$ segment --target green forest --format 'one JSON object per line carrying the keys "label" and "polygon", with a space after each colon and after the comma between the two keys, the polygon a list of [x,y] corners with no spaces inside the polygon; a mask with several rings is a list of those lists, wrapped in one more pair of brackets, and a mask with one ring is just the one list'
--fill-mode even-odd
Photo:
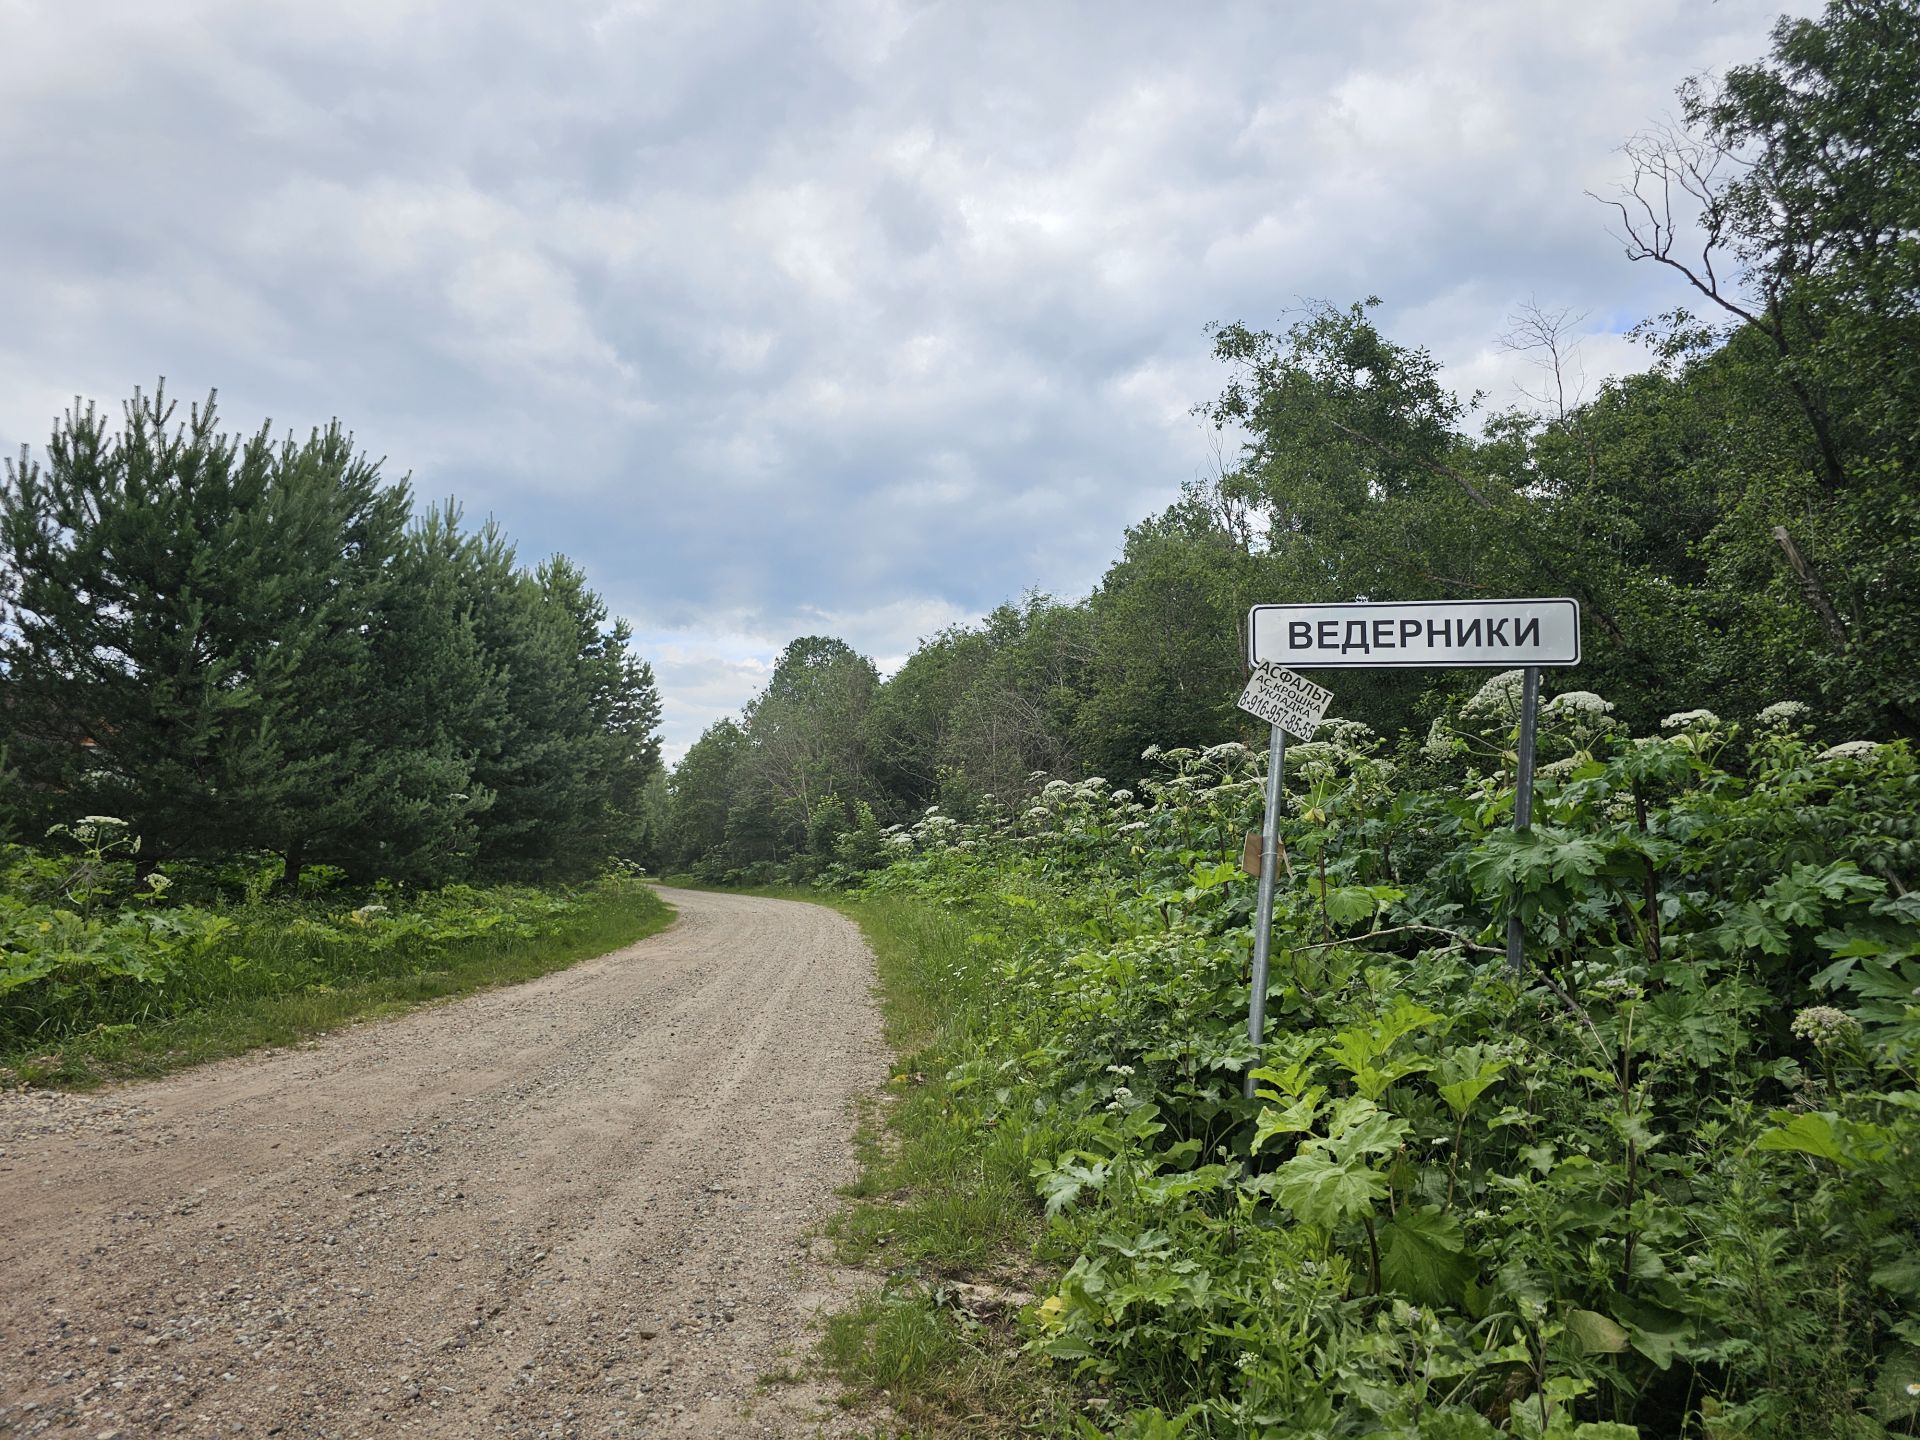
{"label": "green forest", "polygon": [[363,1008],[494,982],[541,955],[573,958],[664,924],[666,908],[631,875],[652,844],[662,781],[655,679],[578,568],[561,555],[528,567],[493,524],[465,530],[452,503],[416,510],[407,483],[388,480],[337,423],[301,439],[222,430],[213,396],[184,411],[159,388],[128,401],[116,422],[90,404],[68,412],[39,460],[8,461],[0,494],[0,826],[0,1048],[18,1079],[74,1078],[168,1066],[321,1028]]}
{"label": "green forest", "polygon": [[1,636],[8,821],[27,836],[90,814],[121,820],[142,838],[142,867],[249,852],[278,856],[284,886],[297,889],[309,865],[430,884],[477,874],[526,879],[578,874],[647,845],[645,791],[659,770],[658,697],[650,668],[629,653],[629,635],[564,556],[526,567],[492,524],[465,533],[453,504],[416,512],[406,483],[389,483],[337,423],[302,440],[221,431],[213,397],[182,415],[161,389],[126,403],[117,426],[91,405],[69,413],[51,437],[44,466],[24,454],[6,467],[0,514],[7,626]]}
{"label": "green forest", "polygon": [[[909,818],[934,802],[951,814],[1016,803],[1047,778],[1137,778],[1148,745],[1207,745],[1254,735],[1234,704],[1244,672],[1244,617],[1253,603],[1571,595],[1581,602],[1586,660],[1570,682],[1605,696],[1623,724],[1642,731],[1673,711],[1702,706],[1744,722],[1781,699],[1803,703],[1819,736],[1911,740],[1920,735],[1920,85],[1920,20],[1908,4],[1837,4],[1823,21],[1782,25],[1772,57],[1680,89],[1684,128],[1630,140],[1631,185],[1593,214],[1624,242],[1626,261],[1669,271],[1676,305],[1636,327],[1654,363],[1578,402],[1569,391],[1567,314],[1535,306],[1518,315],[1513,340],[1541,364],[1538,403],[1497,411],[1458,396],[1419,338],[1383,334],[1372,301],[1315,304],[1281,328],[1224,322],[1211,331],[1222,389],[1197,408],[1241,448],[1222,472],[1127,532],[1123,553],[1083,602],[1034,595],[927,639],[890,678],[833,638],[796,639],[752,706],[709,730],[674,771],[663,858],[707,875],[810,873],[834,864],[842,833]],[[1335,712],[1411,744],[1484,678],[1461,672],[1360,672],[1338,678]]]}
{"label": "green forest", "polygon": [[[996,1413],[1047,1433],[1136,1437],[1871,1437],[1920,1431],[1920,771],[1920,58],[1920,11],[1841,0],[1816,21],[1782,21],[1769,56],[1680,88],[1681,125],[1627,143],[1632,183],[1594,209],[1634,262],[1670,273],[1676,303],[1637,327],[1653,363],[1581,397],[1570,384],[1567,314],[1530,306],[1515,327],[1542,380],[1532,404],[1498,411],[1458,396],[1419,338],[1386,334],[1373,301],[1314,304],[1279,327],[1215,326],[1220,392],[1198,408],[1236,449],[1220,473],[1128,532],[1123,553],[1084,601],[1034,595],[927,639],[891,677],[837,638],[795,639],[754,702],[705,733],[669,777],[660,863],[713,882],[831,886],[920,917],[894,980],[920,1018],[853,1244],[889,1280],[833,1333],[839,1364],[935,1432]],[[1239,855],[1261,812],[1266,731],[1237,710],[1250,604],[1537,595],[1579,600],[1586,650],[1579,670],[1549,672],[1533,828],[1514,830],[1520,672],[1385,670],[1322,673],[1338,717],[1285,755],[1282,873],[1264,1045],[1245,1033],[1255,894]],[[965,1297],[1011,1274],[1034,1290],[1013,1325],[986,1318]],[[1522,921],[1524,967],[1505,964],[1506,917]]]}

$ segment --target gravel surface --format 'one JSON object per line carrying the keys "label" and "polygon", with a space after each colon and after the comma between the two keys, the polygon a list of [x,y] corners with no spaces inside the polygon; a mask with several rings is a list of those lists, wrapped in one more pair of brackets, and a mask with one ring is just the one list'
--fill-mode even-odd
{"label": "gravel surface", "polygon": [[853,1281],[829,1268],[814,1232],[853,1173],[851,1101],[885,1080],[886,1053],[871,996],[871,958],[852,923],[823,907],[739,896],[666,891],[680,918],[663,934],[540,980],[339,1032],[300,1049],[260,1054],[93,1096],[0,1093],[0,1435],[383,1437],[811,1436],[869,1433],[875,1422],[841,1414],[824,1386],[787,1378],[806,1369],[816,1311]]}

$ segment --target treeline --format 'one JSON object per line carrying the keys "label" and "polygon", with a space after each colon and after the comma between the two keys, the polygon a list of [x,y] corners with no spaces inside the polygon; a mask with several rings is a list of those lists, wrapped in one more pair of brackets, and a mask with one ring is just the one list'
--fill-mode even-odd
{"label": "treeline", "polygon": [[[1427,350],[1383,335],[1365,304],[1316,306],[1281,332],[1227,324],[1213,333],[1228,378],[1203,413],[1244,442],[1231,468],[1128,533],[1123,554],[1083,603],[1034,598],[931,638],[888,680],[841,642],[811,637],[788,647],[764,696],[702,737],[673,774],[665,862],[716,874],[866,864],[885,825],[937,802],[956,810],[1026,794],[1050,775],[1136,776],[1145,747],[1254,737],[1237,709],[1245,612],[1255,602],[1571,595],[1582,603],[1587,658],[1577,684],[1605,693],[1641,731],[1683,703],[1742,718],[1784,698],[1805,702],[1824,736],[1920,736],[1920,236],[1920,9],[1906,0],[1836,0],[1819,21],[1781,21],[1768,59],[1680,87],[1683,128],[1626,144],[1632,179],[1607,213],[1631,260],[1669,269],[1691,303],[1638,327],[1657,363],[1581,398],[1569,345],[1576,316],[1529,307],[1513,340],[1542,365],[1537,403],[1479,418],[1450,388]],[[1413,737],[1483,678],[1449,671],[1354,671],[1334,680],[1337,713]],[[1697,220],[1705,254],[1673,219]]]}
{"label": "treeline", "polygon": [[492,524],[465,531],[451,503],[415,514],[408,484],[387,481],[337,423],[302,440],[222,431],[212,398],[182,418],[161,389],[128,402],[117,427],[89,403],[58,422],[42,464],[25,452],[5,465],[0,510],[0,817],[24,840],[87,816],[114,816],[141,838],[141,865],[259,851],[281,857],[287,887],[318,862],[361,876],[434,883],[470,875],[538,879],[586,874],[612,856],[646,852],[660,774],[655,680],[575,565],[559,556],[529,568]]}

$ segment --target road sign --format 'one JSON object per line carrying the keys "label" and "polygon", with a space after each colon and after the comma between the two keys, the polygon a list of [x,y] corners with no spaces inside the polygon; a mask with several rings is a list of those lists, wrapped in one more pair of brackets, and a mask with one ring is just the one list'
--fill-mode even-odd
{"label": "road sign", "polygon": [[[1239,705],[1272,725],[1260,851],[1248,846],[1245,856],[1257,856],[1259,865],[1248,1033],[1257,1054],[1262,1046],[1270,953],[1286,733],[1310,739],[1332,696],[1286,667],[1318,668],[1495,666],[1522,670],[1522,704],[1517,739],[1515,830],[1530,829],[1541,667],[1577,666],[1581,659],[1578,603],[1573,598],[1270,605],[1252,607],[1247,632],[1248,656],[1254,672]],[[1524,971],[1523,932],[1516,893],[1508,915],[1508,963],[1517,976]],[[1252,1101],[1257,1086],[1250,1067],[1244,1078],[1244,1096]]]}
{"label": "road sign", "polygon": [[1333,699],[1332,692],[1277,664],[1261,664],[1254,669],[1238,702],[1240,708],[1302,740],[1310,740]]}
{"label": "road sign", "polygon": [[1250,663],[1308,668],[1350,667],[1557,667],[1578,665],[1581,657],[1578,602],[1570,598],[1273,605],[1253,606],[1248,629]]}

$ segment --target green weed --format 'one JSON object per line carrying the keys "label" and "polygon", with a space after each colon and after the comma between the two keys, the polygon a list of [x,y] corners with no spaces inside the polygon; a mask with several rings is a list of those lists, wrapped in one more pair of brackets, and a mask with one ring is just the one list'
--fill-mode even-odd
{"label": "green weed", "polygon": [[[1238,745],[1170,752],[1140,794],[1055,781],[1001,814],[912,826],[897,859],[843,904],[868,927],[899,1062],[879,1127],[864,1135],[859,1201],[834,1229],[848,1258],[887,1271],[888,1287],[836,1323],[828,1356],[856,1386],[884,1390],[920,1424],[1094,1436],[1189,1436],[1779,1440],[1816,1435],[1913,1434],[1920,1405],[1920,1001],[1920,770],[1901,744],[1824,749],[1778,724],[1747,740],[1703,711],[1676,717],[1661,737],[1550,732],[1533,833],[1514,835],[1503,723],[1463,706],[1452,741],[1446,728],[1393,756],[1350,722],[1290,751],[1285,837],[1295,873],[1279,899],[1266,1045],[1244,1036],[1253,885],[1228,861],[1259,812],[1259,759]],[[1527,970],[1509,973],[1498,942],[1512,907],[1527,933]],[[991,1314],[957,1281],[1033,1292]]]}
{"label": "green weed", "polygon": [[[953,1068],[976,1055],[991,1026],[992,994],[968,928],[960,918],[908,897],[763,887],[758,892],[830,904],[857,920],[877,959],[877,981],[888,1038],[899,1059],[884,1096],[867,1106],[857,1136],[862,1173],[846,1192],[853,1203],[829,1224],[840,1260],[884,1273],[883,1288],[829,1319],[820,1351],[825,1364],[850,1388],[849,1400],[877,1397],[918,1436],[996,1435],[1062,1427],[1073,1411],[1078,1391],[1020,1348],[1018,1309],[1033,1275],[1044,1272],[1034,1253],[1042,1233],[1041,1213],[1026,1177],[1031,1160],[1023,1134],[968,1125],[948,1077]],[[979,1281],[978,1293],[1007,1297],[986,1310],[965,1301],[968,1281]]]}
{"label": "green weed", "polygon": [[31,861],[15,865],[13,886],[0,896],[0,989],[0,1070],[16,1083],[84,1087],[110,1079],[149,1076],[266,1046],[290,1044],[346,1023],[541,975],[652,934],[670,922],[673,913],[646,885],[618,877],[573,890],[460,886],[405,896],[393,893],[347,910],[344,902],[247,900],[217,908],[183,907],[90,915],[34,897]]}

